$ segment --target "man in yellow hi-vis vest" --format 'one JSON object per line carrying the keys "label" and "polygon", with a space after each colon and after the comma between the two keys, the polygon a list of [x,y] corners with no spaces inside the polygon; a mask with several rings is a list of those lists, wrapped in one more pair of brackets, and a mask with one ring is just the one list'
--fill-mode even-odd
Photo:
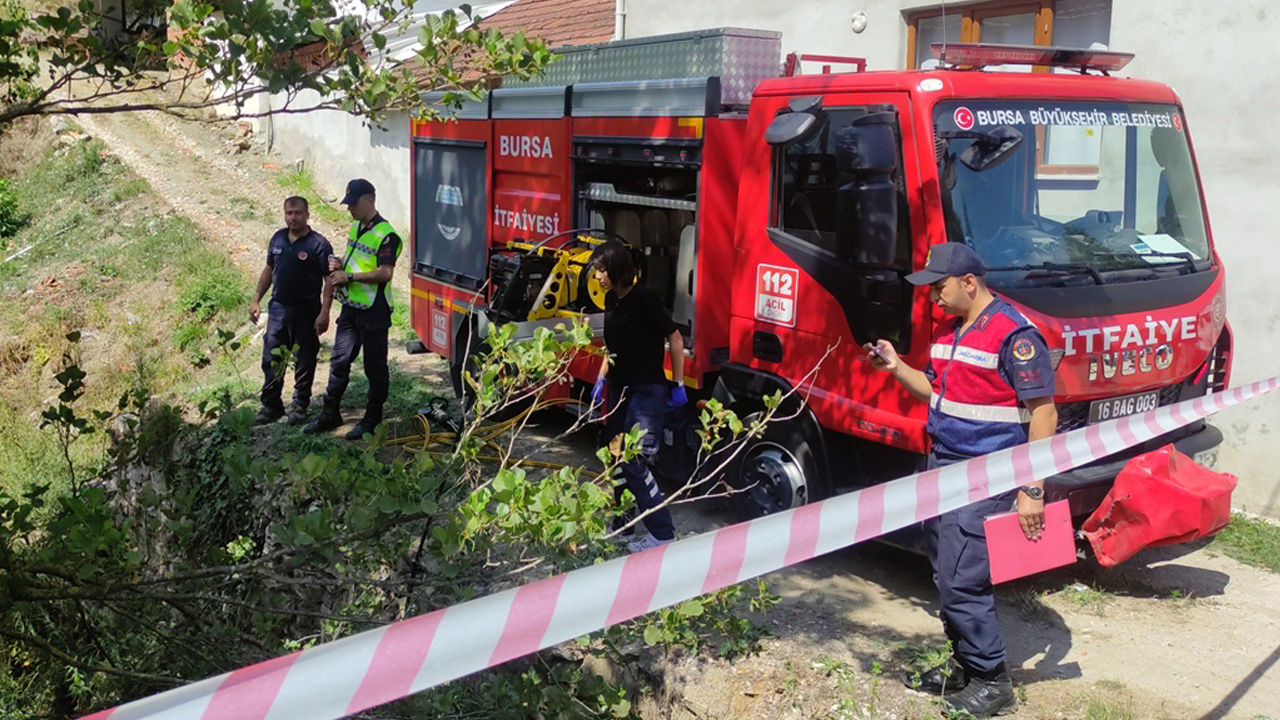
{"label": "man in yellow hi-vis vest", "polygon": [[356,179],[349,182],[341,204],[347,205],[353,220],[347,247],[341,260],[335,256],[330,262],[330,282],[334,289],[334,299],[343,305],[337,323],[328,384],[322,410],[318,418],[303,429],[314,434],[341,426],[340,403],[349,381],[350,369],[357,355],[363,350],[363,364],[369,387],[364,416],[347,435],[347,439],[358,439],[373,431],[381,421],[383,405],[388,395],[389,375],[387,362],[388,330],[391,325],[392,302],[390,286],[395,263],[402,249],[402,242],[395,230],[376,210],[375,188],[367,179]]}

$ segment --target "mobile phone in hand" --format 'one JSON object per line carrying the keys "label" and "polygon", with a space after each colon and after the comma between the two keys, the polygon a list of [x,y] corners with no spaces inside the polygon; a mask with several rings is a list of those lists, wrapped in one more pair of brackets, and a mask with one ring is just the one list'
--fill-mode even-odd
{"label": "mobile phone in hand", "polygon": [[868,354],[873,356],[878,359],[882,362],[889,363],[888,359],[880,349],[875,345],[873,343],[868,351]]}

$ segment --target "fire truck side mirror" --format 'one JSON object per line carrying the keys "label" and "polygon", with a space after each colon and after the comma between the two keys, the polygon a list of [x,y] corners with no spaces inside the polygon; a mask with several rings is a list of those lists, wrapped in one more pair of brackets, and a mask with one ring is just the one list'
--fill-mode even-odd
{"label": "fire truck side mirror", "polygon": [[866,114],[835,134],[834,152],[841,175],[851,179],[839,188],[836,199],[837,211],[836,235],[838,255],[843,259],[857,264],[882,267],[892,266],[896,258],[899,201],[897,188],[892,179],[900,155],[895,136],[896,112],[886,111]]}
{"label": "fire truck side mirror", "polygon": [[777,115],[765,131],[765,140],[769,145],[774,147],[783,146],[804,138],[818,126],[818,117],[806,112],[791,112]]}
{"label": "fire truck side mirror", "polygon": [[959,160],[966,167],[975,172],[981,172],[997,166],[1012,156],[1012,152],[1021,144],[1023,137],[1021,132],[1010,126],[1001,126],[977,137],[974,142],[960,153]]}

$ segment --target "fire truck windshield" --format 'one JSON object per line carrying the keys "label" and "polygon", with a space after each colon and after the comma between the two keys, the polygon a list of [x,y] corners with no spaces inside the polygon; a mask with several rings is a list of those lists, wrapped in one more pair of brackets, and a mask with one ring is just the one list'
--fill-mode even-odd
{"label": "fire truck windshield", "polygon": [[971,100],[941,103],[934,111],[935,144],[948,240],[967,243],[978,251],[989,268],[989,282],[998,287],[1116,283],[1208,270],[1211,257],[1198,183],[1179,108],[1169,105],[1112,102]]}

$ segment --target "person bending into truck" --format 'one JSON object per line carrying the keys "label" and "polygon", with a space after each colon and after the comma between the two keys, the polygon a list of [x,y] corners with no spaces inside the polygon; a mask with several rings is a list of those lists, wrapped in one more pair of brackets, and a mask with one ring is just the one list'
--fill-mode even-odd
{"label": "person bending into truck", "polygon": [[320,337],[328,329],[332,291],[328,284],[329,262],[334,252],[328,240],[309,226],[309,205],[306,199],[292,195],[283,204],[285,227],[277,231],[270,239],[266,263],[260,274],[249,312],[251,321],[256,324],[260,316],[260,302],[270,287],[272,294],[268,307],[262,362],[264,381],[260,394],[261,408],[254,421],[259,425],[274,422],[286,414],[282,401],[285,364],[290,352],[294,361],[294,391],[287,417],[288,424],[297,425],[305,422],[311,395]]}
{"label": "person bending into truck", "polygon": [[[645,431],[640,441],[640,456],[622,464],[620,470],[624,483],[615,487],[619,500],[625,487],[631,491],[647,531],[646,536],[628,544],[628,551],[636,552],[667,544],[674,539],[673,522],[649,465],[658,451],[665,409],[688,403],[683,381],[684,344],[682,335],[658,296],[648,287],[635,284],[636,272],[630,250],[618,240],[603,242],[589,260],[595,277],[606,293],[604,332],[605,346],[613,362],[603,362],[592,392],[593,404],[600,404],[607,396],[609,409],[603,437],[612,445],[627,430],[638,427]],[[664,342],[668,344],[674,385],[667,382],[663,361]]]}
{"label": "person bending into truck", "polygon": [[330,367],[330,375],[322,410],[318,418],[303,429],[313,434],[341,426],[340,403],[349,381],[350,369],[357,355],[363,351],[363,365],[369,385],[364,416],[346,435],[346,439],[358,439],[375,430],[382,420],[382,410],[389,391],[388,336],[392,314],[391,282],[395,263],[402,249],[401,239],[392,226],[377,212],[374,186],[363,178],[349,181],[341,203],[347,205],[353,220],[344,259],[332,258],[330,280],[334,288],[334,296],[343,306],[337,322]]}
{"label": "person bending into truck", "polygon": [[[914,397],[928,403],[927,430],[933,443],[927,460],[931,469],[1051,436],[1057,428],[1053,371],[1044,337],[1024,316],[986,287],[984,265],[975,251],[962,243],[944,243],[933,247],[923,269],[906,277],[911,284],[930,286],[930,300],[955,319],[941,324],[931,341],[929,364],[921,371],[905,365],[887,340],[865,345],[873,368],[888,371]],[[954,655],[943,665],[906,678],[908,686],[936,695],[941,694],[950,708],[983,718],[1012,712],[1018,705],[1006,666],[1006,652],[999,630],[983,522],[986,516],[1016,508],[1024,534],[1031,539],[1039,538],[1044,524],[1043,482],[1037,480],[1012,491],[947,513],[927,523],[928,551],[941,601],[941,618]]]}

